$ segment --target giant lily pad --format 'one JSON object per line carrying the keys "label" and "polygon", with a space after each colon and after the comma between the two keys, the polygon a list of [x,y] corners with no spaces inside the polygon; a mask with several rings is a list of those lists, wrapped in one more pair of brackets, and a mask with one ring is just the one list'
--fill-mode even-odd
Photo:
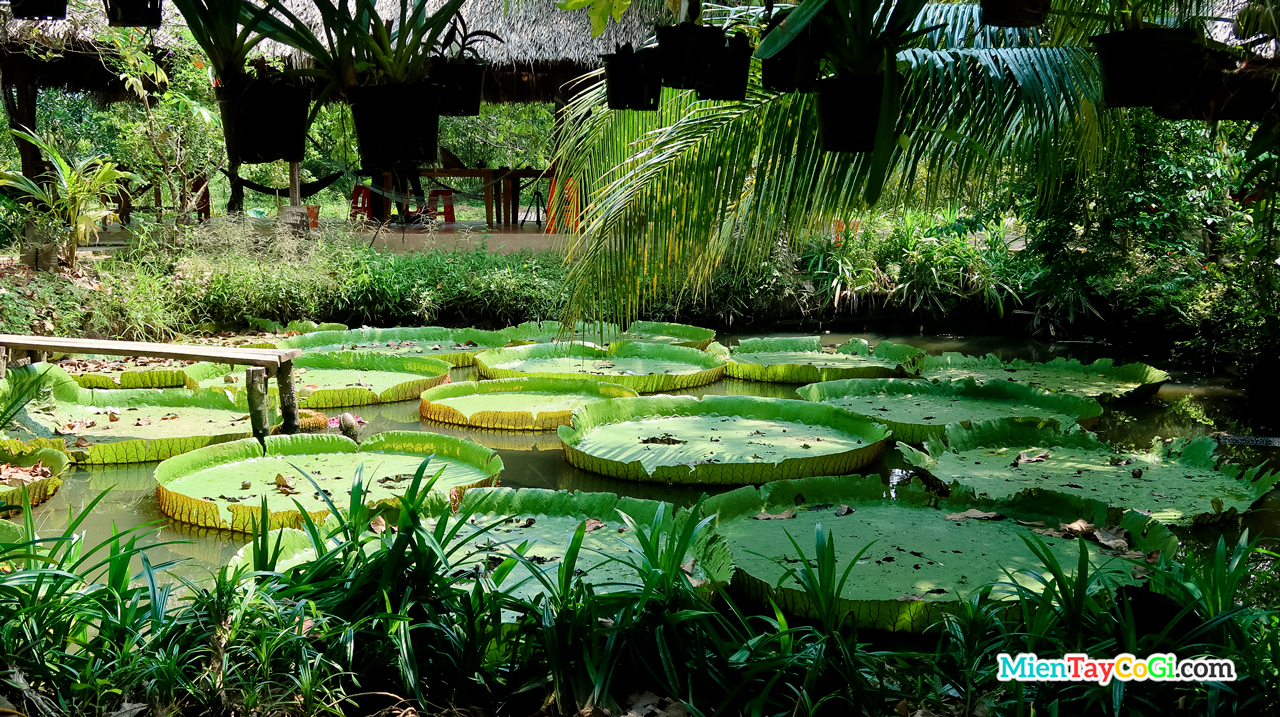
{"label": "giant lily pad", "polygon": [[57,365],[74,378],[82,387],[103,389],[132,388],[167,388],[178,387],[195,388],[194,383],[183,369],[192,363],[183,360],[142,357],[126,358],[90,355],[61,360]]}
{"label": "giant lily pad", "polygon": [[1098,500],[1113,507],[1144,512],[1167,524],[1216,521],[1246,510],[1280,479],[1280,474],[1228,464],[1216,468],[1215,441],[1207,436],[1192,440],[1180,439],[1146,453],[1117,453],[1090,434],[1080,431],[1062,433],[1030,424],[979,423],[968,429],[954,425],[947,427],[945,447],[938,439],[928,441],[923,452],[900,445],[905,459],[954,491],[965,489],[997,499],[1028,491],[1051,491]]}
{"label": "giant lily pad", "polygon": [[10,374],[34,380],[41,374],[48,390],[44,397],[27,405],[18,420],[39,437],[56,440],[60,436],[74,461],[92,464],[128,463],[158,461],[209,445],[247,437],[251,431],[247,415],[226,393],[180,389],[123,389],[107,390],[85,389],[58,367],[39,364],[12,370]]}
{"label": "giant lily pad", "polygon": [[[523,544],[523,557],[499,587],[512,596],[530,600],[545,590],[532,571],[543,573],[553,583],[574,533],[582,526],[585,532],[576,563],[576,572],[599,593],[615,591],[640,582],[637,567],[640,549],[622,517],[623,513],[647,530],[661,509],[668,529],[678,529],[693,516],[686,510],[675,512],[670,504],[600,493],[572,493],[539,489],[479,488],[467,492],[459,507],[441,499],[428,500],[425,524],[431,530],[440,519],[460,520],[456,516],[467,516],[456,539],[476,549],[458,552],[460,559],[450,567],[456,572],[476,569],[489,574],[502,560],[514,557]],[[704,537],[693,544],[685,569],[693,582],[719,585],[728,581],[732,567],[724,543]],[[280,557],[275,567],[281,571],[315,559],[317,551],[306,531],[284,528],[271,537],[280,544]],[[250,551],[242,550],[235,560],[254,567]],[[327,551],[338,545],[333,537],[322,548]],[[365,542],[383,539],[366,532]],[[365,551],[377,547],[366,542]]]}
{"label": "giant lily pad", "polygon": [[620,385],[579,379],[514,378],[479,382],[463,382],[435,387],[421,393],[421,417],[431,420],[480,428],[531,431],[550,431],[567,424],[574,410],[593,401],[638,395],[635,391]]}
{"label": "giant lily pad", "polygon": [[558,321],[533,321],[506,328],[502,332],[509,340],[512,346],[534,343],[586,343],[594,345],[605,345],[623,339],[622,333],[617,325],[605,322],[576,322],[570,331],[568,325]]}
{"label": "giant lily pad", "polygon": [[715,340],[716,333],[714,330],[678,323],[643,321],[634,321],[629,326],[624,336],[625,339],[646,341],[683,346],[704,350]]}
{"label": "giant lily pad", "polygon": [[1114,398],[1139,397],[1154,394],[1162,383],[1169,381],[1170,377],[1166,372],[1141,363],[1117,365],[1110,359],[1100,359],[1087,365],[1073,359],[1057,358],[1047,363],[1032,363],[1019,360],[1004,362],[991,353],[982,358],[948,352],[941,356],[925,356],[919,365],[922,378],[939,380],[971,378],[981,382],[1012,381],[1055,392],[1065,392],[1095,398],[1104,402]]}
{"label": "giant lily pad", "polygon": [[971,379],[936,383],[925,380],[899,379],[849,379],[811,384],[796,390],[806,400],[828,403],[869,417],[891,428],[895,439],[916,445],[930,438],[941,438],[947,424],[958,423],[967,426],[976,421],[1005,420],[1039,423],[1051,422],[1065,429],[1076,423],[1088,428],[1094,424],[1103,411],[1095,399],[1066,394],[1055,394],[1021,384],[1006,382],[977,383]]}
{"label": "giant lily pad", "polygon": [[43,502],[54,495],[63,482],[59,479],[71,463],[66,453],[47,448],[42,448],[17,455],[0,448],[0,517],[7,512],[4,506],[22,506],[24,487],[27,493],[27,498],[32,506]]}
{"label": "giant lily pad", "polygon": [[852,378],[881,378],[902,377],[914,372],[914,363],[924,353],[914,347],[883,341],[873,350],[865,340],[855,339],[833,351],[824,351],[819,337],[745,339],[730,350],[727,376],[748,380],[787,383],[805,383]]}
{"label": "giant lily pad", "polygon": [[11,544],[16,544],[24,542],[24,533],[22,528],[16,524],[3,518],[0,518],[0,545]]}
{"label": "giant lily pad", "polygon": [[587,379],[622,385],[641,393],[653,393],[693,387],[713,383],[721,377],[725,363],[724,358],[691,348],[651,343],[628,341],[612,343],[607,349],[579,344],[533,344],[489,351],[476,357],[480,375],[486,378],[538,377],[560,379],[570,378]]}
{"label": "giant lily pad", "polygon": [[568,461],[575,466],[604,475],[632,480],[709,484],[746,484],[816,475],[853,473],[878,457],[890,431],[866,418],[829,406],[792,400],[730,396],[655,396],[602,401],[586,405],[574,414],[572,425],[558,429]]}
{"label": "giant lily pad", "polygon": [[[368,352],[305,353],[293,361],[295,386],[299,407],[318,409],[358,406],[411,400],[420,396],[421,392],[447,381],[451,364],[436,358],[412,356],[394,356]],[[231,391],[239,405],[247,405],[242,377],[233,366],[203,363],[192,366],[187,370],[199,380],[199,387]],[[278,396],[278,390],[273,381],[268,389]]]}
{"label": "giant lily pad", "polygon": [[432,357],[444,360],[455,366],[468,366],[474,363],[474,354],[485,349],[503,346],[509,342],[504,333],[467,328],[453,329],[438,327],[401,327],[385,329],[369,328],[345,331],[321,331],[274,342],[278,348],[298,348],[308,352],[343,352],[391,354],[408,357]]}
{"label": "giant lily pad", "polygon": [[316,519],[323,519],[330,511],[318,491],[298,470],[305,471],[328,493],[335,504],[344,506],[357,466],[363,466],[363,477],[369,484],[368,499],[371,504],[394,503],[423,460],[432,455],[434,469],[445,468],[437,489],[462,491],[473,487],[495,485],[503,463],[494,451],[458,438],[426,433],[395,431],[375,435],[359,445],[340,435],[301,435],[267,437],[265,449],[254,439],[237,441],[196,451],[163,462],[156,470],[156,496],[162,512],[178,520],[202,526],[248,532],[259,518],[262,498],[266,497],[273,527],[297,527],[302,521],[299,505]]}
{"label": "giant lily pad", "polygon": [[[727,542],[736,568],[732,586],[751,599],[772,599],[790,614],[817,617],[815,606],[786,570],[803,568],[788,535],[794,538],[808,560],[813,561],[815,526],[831,531],[836,555],[835,569],[839,575],[865,547],[840,595],[840,607],[848,611],[849,621],[860,627],[896,631],[923,631],[969,596],[989,584],[1009,580],[1005,571],[1038,570],[1041,566],[1024,541],[1039,524],[1057,525],[1082,520],[1102,528],[1109,512],[1099,503],[1077,500],[992,502],[960,497],[939,502],[916,482],[898,485],[891,500],[877,476],[864,479],[822,477],[743,488],[711,498],[702,506],[706,515],[717,514],[716,534]],[[1127,534],[1128,550],[1105,550],[1097,543],[1087,542],[1092,566],[1110,572],[1114,582],[1129,582],[1132,564],[1116,555],[1162,550],[1171,556],[1178,543],[1166,528],[1146,517],[1130,511],[1117,520]],[[1047,547],[1069,573],[1079,563],[1079,546],[1076,539],[1048,538]],[[1029,576],[1019,575],[1017,582],[1038,588]]]}

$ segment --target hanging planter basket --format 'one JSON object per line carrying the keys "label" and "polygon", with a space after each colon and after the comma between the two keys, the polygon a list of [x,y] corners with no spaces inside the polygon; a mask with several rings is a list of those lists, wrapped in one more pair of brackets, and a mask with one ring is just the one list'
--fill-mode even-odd
{"label": "hanging planter basket", "polygon": [[753,49],[745,35],[737,34],[730,38],[727,44],[708,54],[706,72],[701,81],[697,83],[697,95],[700,100],[741,101],[745,99]]}
{"label": "hanging planter basket", "polygon": [[[766,89],[778,92],[814,92],[819,72],[820,52],[813,40],[813,24],[808,24],[798,37],[774,56],[761,61],[761,84]],[[772,32],[783,20],[785,16],[776,16],[769,24],[768,32]]]}
{"label": "hanging planter basket", "polygon": [[438,113],[432,86],[426,82],[408,84],[375,85],[346,88],[346,95],[351,106],[361,161],[365,169],[386,169],[415,166],[436,161],[438,151]]}
{"label": "hanging planter basket", "polygon": [[981,23],[986,26],[995,27],[1021,28],[1039,26],[1047,20],[1050,10],[1050,0],[981,0]]}
{"label": "hanging planter basket", "polygon": [[1272,61],[1264,59],[1260,62],[1246,63],[1244,67],[1223,69],[1215,64],[1205,68],[1192,84],[1186,98],[1178,102],[1155,107],[1155,113],[1165,119],[1215,121],[1221,120],[1260,121],[1275,113],[1280,106],[1280,67],[1267,66]]}
{"label": "hanging planter basket", "polygon": [[662,62],[657,48],[644,48],[634,52],[629,43],[619,47],[615,53],[601,56],[604,65],[608,106],[612,110],[624,110],[655,111],[659,108],[662,85]]}
{"label": "hanging planter basket", "polygon": [[1195,80],[1205,66],[1205,49],[1196,42],[1197,36],[1192,30],[1159,28],[1122,31],[1090,37],[1098,55],[1102,79],[1104,102],[1107,107],[1152,107],[1176,104],[1186,98]]}
{"label": "hanging planter basket", "polygon": [[106,0],[106,12],[109,26],[116,27],[131,27],[158,28],[162,23],[162,0]]}
{"label": "hanging planter basket", "polygon": [[10,8],[13,18],[21,20],[58,20],[65,19],[67,14],[67,5],[66,0],[12,0]]}
{"label": "hanging planter basket", "polygon": [[663,66],[662,75],[662,85],[677,89],[696,89],[700,83],[705,83],[713,56],[725,47],[725,34],[722,28],[683,23],[678,25],[657,28],[658,47]]}
{"label": "hanging planter basket", "polygon": [[469,58],[447,60],[441,57],[433,66],[430,77],[436,96],[437,113],[442,116],[479,116],[483,91],[483,82],[487,66],[484,62]]}
{"label": "hanging planter basket", "polygon": [[241,75],[224,81],[216,90],[229,157],[239,157],[240,163],[251,164],[267,163],[279,160],[297,162],[304,157],[311,91],[307,86],[279,77],[257,78]]}
{"label": "hanging planter basket", "polygon": [[883,96],[884,80],[883,74],[839,76],[818,80],[816,84],[816,101],[820,139],[824,150],[830,152],[869,152],[873,150]]}

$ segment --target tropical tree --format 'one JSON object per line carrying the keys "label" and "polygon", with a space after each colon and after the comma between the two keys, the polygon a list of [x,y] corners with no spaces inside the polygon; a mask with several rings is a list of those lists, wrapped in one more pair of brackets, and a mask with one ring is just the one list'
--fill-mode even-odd
{"label": "tropical tree", "polygon": [[[667,90],[656,113],[608,111],[600,72],[582,80],[588,86],[567,108],[556,154],[561,190],[552,199],[554,216],[574,216],[569,320],[598,316],[625,323],[653,302],[695,296],[707,290],[712,273],[721,266],[759,266],[771,252],[889,198],[918,192],[927,199],[972,197],[1011,176],[1032,182],[1041,197],[1051,197],[1066,178],[1102,171],[1123,155],[1128,133],[1122,110],[1103,110],[1097,59],[1087,37],[1116,26],[1107,0],[1078,0],[1079,11],[1055,16],[1043,30],[983,27],[978,5],[924,4],[895,49],[900,107],[880,127],[874,152],[826,154],[819,145],[814,96],[776,93],[759,88],[757,64],[746,101],[734,103],[696,101],[692,93]],[[721,8],[707,15],[740,21],[760,8]],[[869,16],[888,23],[894,3],[885,2]]]}

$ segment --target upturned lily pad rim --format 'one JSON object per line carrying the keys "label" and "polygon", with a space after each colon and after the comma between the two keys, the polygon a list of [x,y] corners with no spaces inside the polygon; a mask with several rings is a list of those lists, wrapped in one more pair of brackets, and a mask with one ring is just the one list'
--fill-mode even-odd
{"label": "upturned lily pad rim", "polygon": [[451,328],[435,326],[421,326],[419,327],[367,328],[340,331],[320,331],[284,339],[275,343],[278,348],[297,348],[305,350],[324,346],[391,341],[429,341],[454,340],[458,337],[477,342],[477,347],[468,347],[468,353],[505,345],[510,340],[504,333],[471,328]]}
{"label": "upturned lily pad rim", "polygon": [[[571,425],[559,427],[558,433],[569,461],[578,466],[612,477],[701,483],[703,474],[733,470],[743,474],[738,483],[766,483],[770,478],[761,476],[781,476],[793,471],[811,475],[817,474],[847,455],[877,452],[891,434],[887,428],[864,417],[832,406],[785,399],[744,396],[676,396],[661,395],[605,400],[589,404],[574,412]],[[713,416],[801,422],[835,429],[859,438],[864,444],[853,450],[810,457],[790,457],[776,463],[735,462],[686,466],[688,474],[671,475],[680,466],[661,464],[651,474],[638,460],[627,463],[593,455],[580,450],[579,445],[593,429],[604,425],[641,420],[671,418],[685,416]]]}
{"label": "upturned lily pad rim", "polygon": [[[492,350],[477,354],[476,360],[481,376],[489,379],[523,377],[566,378],[582,378],[627,386],[641,393],[652,393],[696,387],[713,383],[723,375],[726,360],[720,355],[692,348],[667,344],[637,341],[612,342],[607,349],[579,343],[532,344]],[[575,358],[603,360],[611,358],[640,358],[684,363],[699,370],[682,374],[655,373],[632,375],[598,375],[564,372],[536,371],[502,368],[501,364],[540,358]]]}
{"label": "upturned lily pad rim", "polygon": [[467,415],[445,403],[441,403],[444,399],[500,393],[518,394],[527,393],[573,395],[599,400],[639,396],[638,392],[620,384],[584,379],[555,379],[539,377],[525,377],[451,383],[438,386],[422,392],[420,414],[423,418],[448,424],[486,429],[527,430],[548,432],[568,422],[572,410],[542,411],[536,414],[529,410],[483,410]]}
{"label": "upturned lily pad rim", "polygon": [[922,377],[929,378],[929,372],[951,369],[968,370],[995,369],[1039,369],[1084,374],[1101,374],[1118,382],[1138,384],[1134,387],[1115,394],[1104,393],[1094,396],[1102,400],[1109,396],[1117,398],[1135,398],[1154,394],[1162,384],[1171,380],[1171,376],[1165,371],[1140,362],[1116,364],[1113,359],[1105,358],[1086,364],[1078,360],[1058,357],[1050,361],[1037,363],[1016,359],[1006,362],[994,354],[977,357],[954,352],[947,352],[939,356],[924,356],[919,367]]}

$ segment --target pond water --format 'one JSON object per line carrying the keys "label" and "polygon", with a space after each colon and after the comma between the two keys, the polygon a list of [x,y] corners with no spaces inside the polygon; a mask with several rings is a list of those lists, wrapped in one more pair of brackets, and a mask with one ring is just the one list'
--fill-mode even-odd
{"label": "pond water", "polygon": [[[823,337],[823,344],[842,343],[853,337],[910,344],[936,355],[949,350],[975,355],[993,353],[1005,360],[1047,361],[1060,356],[1087,361],[1108,357],[1120,362],[1143,361],[1168,371],[1174,379],[1149,399],[1107,406],[1095,429],[1103,440],[1115,445],[1148,448],[1155,437],[1200,436],[1220,432],[1233,435],[1280,436],[1280,416],[1274,396],[1253,394],[1233,377],[1192,371],[1142,353],[1140,346],[1121,346],[1082,342],[1045,343],[1011,337],[827,333]],[[81,513],[104,489],[112,489],[95,507],[80,528],[90,546],[108,538],[112,531],[147,526],[142,543],[164,543],[148,554],[153,565],[169,560],[184,560],[172,572],[197,579],[228,560],[248,541],[242,534],[198,528],[173,521],[161,514],[155,500],[153,476],[156,464],[73,469],[55,498],[33,510],[40,533],[47,535],[62,531],[73,513]],[[416,401],[365,407],[353,411],[368,421],[363,436],[387,430],[422,430],[461,436],[496,449],[506,465],[501,478],[503,486],[611,492],[690,505],[704,490],[700,487],[639,483],[609,479],[577,469],[565,462],[555,433],[484,432],[420,421]],[[690,395],[748,395],[798,399],[793,386],[726,379],[711,385],[674,393]],[[1243,518],[1251,534],[1280,539],[1280,491],[1274,491]],[[1267,460],[1272,469],[1280,468],[1280,448],[1223,446],[1219,451],[1249,465]],[[864,471],[887,476],[900,465],[897,452],[889,450],[883,460]],[[1189,537],[1196,541],[1216,540],[1218,528],[1195,530]],[[476,380],[474,367],[452,370],[452,381]],[[729,334],[718,339],[729,346],[748,336]]]}

